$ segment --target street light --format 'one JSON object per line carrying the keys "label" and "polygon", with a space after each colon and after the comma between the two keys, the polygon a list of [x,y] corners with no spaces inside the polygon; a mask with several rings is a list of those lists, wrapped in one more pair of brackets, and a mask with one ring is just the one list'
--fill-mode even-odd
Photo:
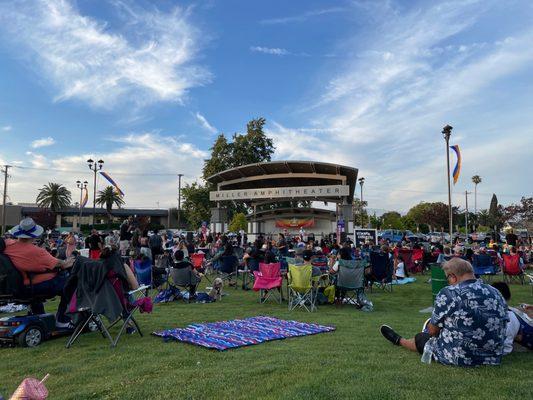
{"label": "street light", "polygon": [[447,172],[448,192],[448,205],[449,219],[449,223],[450,243],[452,243],[453,227],[452,211],[451,194],[450,171],[449,143],[449,141],[453,127],[449,125],[447,125],[443,128],[442,133],[446,143]]}
{"label": "street light", "polygon": [[364,219],[363,210],[364,206],[363,205],[363,185],[365,181],[365,179],[366,178],[362,177],[357,181],[359,181],[361,193],[361,227],[363,227],[364,222],[363,217]]}
{"label": "street light", "polygon": [[178,174],[178,209],[177,224],[177,228],[180,229],[181,217],[181,179],[183,175],[184,174]]}
{"label": "street light", "polygon": [[93,198],[93,203],[92,224],[92,228],[94,228],[95,221],[96,199],[96,190],[97,172],[101,170],[103,167],[104,161],[100,159],[96,162],[91,159],[88,159],[87,161],[89,169],[94,172],[94,178],[93,191],[94,189]]}
{"label": "street light", "polygon": [[80,190],[80,204],[79,202],[80,212],[79,216],[80,232],[81,230],[81,225],[82,211],[83,191],[86,190],[88,183],[89,182],[85,181],[82,182],[78,180],[79,181],[76,181],[77,186]]}

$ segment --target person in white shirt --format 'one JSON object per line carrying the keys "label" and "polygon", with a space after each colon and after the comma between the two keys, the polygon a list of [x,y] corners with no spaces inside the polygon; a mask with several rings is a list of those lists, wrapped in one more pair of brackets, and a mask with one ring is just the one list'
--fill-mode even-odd
{"label": "person in white shirt", "polygon": [[[505,339],[504,344],[503,354],[505,355],[510,354],[513,350],[513,344],[519,332],[520,328],[520,323],[517,317],[513,311],[509,310],[508,311],[509,322],[507,323]],[[510,301],[511,295],[509,286],[504,282],[496,282],[491,285],[495,288],[501,293],[506,302]]]}
{"label": "person in white shirt", "polygon": [[403,260],[401,256],[398,256],[397,263],[395,268],[394,275],[396,279],[402,279],[406,278],[404,261]]}

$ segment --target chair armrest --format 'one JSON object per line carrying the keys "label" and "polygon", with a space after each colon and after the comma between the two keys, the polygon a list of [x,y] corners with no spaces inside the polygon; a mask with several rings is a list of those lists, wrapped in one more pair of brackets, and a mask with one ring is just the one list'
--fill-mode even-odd
{"label": "chair armrest", "polygon": [[129,296],[130,295],[137,293],[141,291],[144,291],[151,288],[147,285],[143,285],[138,288],[128,292]]}

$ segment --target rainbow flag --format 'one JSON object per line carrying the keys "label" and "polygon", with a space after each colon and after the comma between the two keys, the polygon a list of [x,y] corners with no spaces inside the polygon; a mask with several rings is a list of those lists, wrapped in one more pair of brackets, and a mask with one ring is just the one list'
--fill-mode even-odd
{"label": "rainbow flag", "polygon": [[461,153],[458,145],[454,145],[449,147],[454,150],[456,154],[457,158],[457,161],[453,171],[453,180],[454,186],[457,182],[460,174],[462,162]]}
{"label": "rainbow flag", "polygon": [[106,172],[100,171],[100,174],[115,188],[117,192],[120,196],[124,196],[124,192],[121,190],[117,184]]}
{"label": "rainbow flag", "polygon": [[88,202],[88,189],[86,188],[84,188],[84,192],[80,207],[82,208],[85,207]]}

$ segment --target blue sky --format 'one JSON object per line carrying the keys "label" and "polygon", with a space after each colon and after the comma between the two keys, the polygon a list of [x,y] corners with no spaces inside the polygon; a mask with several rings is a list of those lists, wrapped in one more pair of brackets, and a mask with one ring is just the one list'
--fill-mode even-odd
{"label": "blue sky", "polygon": [[446,200],[444,145],[440,132],[445,123],[454,126],[452,144],[459,144],[463,153],[463,174],[454,190],[454,203],[463,206],[465,190],[472,190],[471,175],[480,174],[478,208],[487,208],[493,191],[503,203],[517,202],[521,195],[532,196],[531,151],[533,144],[533,3],[525,0],[491,1],[257,1],[231,0],[217,1],[24,0],[0,2],[0,162],[14,165],[9,184],[11,202],[31,202],[36,198],[36,188],[49,181],[61,182],[73,190],[77,179],[90,179],[85,161],[89,156],[105,159],[106,169],[123,188],[129,206],[176,206],[177,179],[169,174],[184,173],[186,183],[199,177],[203,161],[217,133],[242,132],[248,120],[261,115],[267,119],[267,133],[275,139],[277,159],[307,159],[341,163],[359,168],[366,180],[364,197],[372,208],[405,210],[422,200]]}

